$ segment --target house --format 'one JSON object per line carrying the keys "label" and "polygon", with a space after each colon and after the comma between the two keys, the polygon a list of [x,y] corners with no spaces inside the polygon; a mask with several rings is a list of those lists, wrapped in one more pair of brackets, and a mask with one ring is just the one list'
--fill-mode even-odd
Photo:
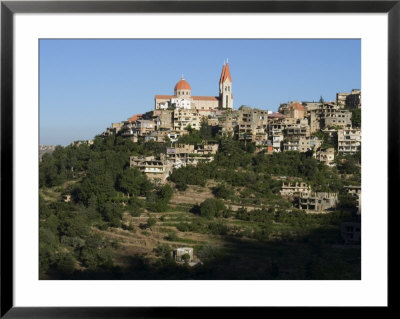
{"label": "house", "polygon": [[202,161],[207,162],[211,162],[214,158],[210,155],[216,154],[218,148],[218,144],[212,145],[204,145],[200,144],[195,146],[196,145],[182,144],[175,145],[177,146],[167,148],[166,159],[167,157],[168,162],[172,164],[176,168],[189,165],[195,166]]}
{"label": "house", "polygon": [[342,129],[338,130],[337,134],[338,142],[338,152],[344,154],[355,154],[358,150],[361,145],[361,129],[348,128],[346,129]]}
{"label": "house", "polygon": [[325,149],[318,149],[313,155],[314,158],[328,166],[334,166],[335,152],[334,148],[329,148]]}
{"label": "house", "polygon": [[172,172],[172,166],[166,159],[164,154],[161,154],[160,158],[158,159],[153,156],[130,156],[130,167],[136,167],[150,179],[150,180],[162,183],[165,183],[167,178]]}
{"label": "house", "polygon": [[336,102],[340,107],[357,108],[361,108],[361,91],[358,89],[354,89],[349,93],[337,93],[336,98]]}
{"label": "house", "polygon": [[320,212],[333,208],[335,208],[338,203],[338,193],[314,192],[303,192],[298,196],[297,203],[299,208],[305,210]]}
{"label": "house", "polygon": [[[181,247],[172,251],[172,255],[173,259],[177,262],[192,262],[194,258],[193,257],[193,248],[189,247]],[[185,255],[188,255],[188,259],[185,259]]]}

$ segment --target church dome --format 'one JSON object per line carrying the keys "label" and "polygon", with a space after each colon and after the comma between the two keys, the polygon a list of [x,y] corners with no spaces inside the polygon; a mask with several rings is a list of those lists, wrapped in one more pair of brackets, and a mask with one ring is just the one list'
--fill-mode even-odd
{"label": "church dome", "polygon": [[191,87],[187,81],[182,77],[180,81],[176,84],[174,89],[175,91],[180,90],[191,90]]}

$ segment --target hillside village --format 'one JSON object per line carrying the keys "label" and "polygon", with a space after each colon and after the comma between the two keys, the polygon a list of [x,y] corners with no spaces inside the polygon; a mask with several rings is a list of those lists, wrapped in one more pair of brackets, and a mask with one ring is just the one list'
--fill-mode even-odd
{"label": "hillside village", "polygon": [[242,105],[235,110],[230,64],[224,63],[218,85],[218,96],[193,96],[190,84],[182,77],[175,86],[172,95],[155,94],[154,109],[144,114],[135,114],[125,121],[114,124],[90,141],[76,141],[65,147],[58,146],[42,156],[39,170],[40,264],[40,279],[361,279],[361,90],[336,94],[336,101],[325,102],[321,96],[318,102],[296,101],[281,104],[277,112]]}
{"label": "hillside village", "polygon": [[[200,130],[202,123],[210,126],[215,135],[231,137],[236,140],[255,145],[255,151],[267,154],[292,151],[312,154],[315,159],[330,167],[335,166],[335,156],[348,154],[352,155],[361,149],[361,125],[359,112],[361,108],[361,91],[354,89],[348,93],[336,93],[336,101],[326,102],[321,98],[319,102],[300,102],[294,101],[281,104],[277,112],[242,106],[237,110],[233,110],[233,101],[232,78],[228,62],[223,67],[219,81],[219,96],[191,96],[191,85],[182,77],[174,86],[174,95],[156,95],[154,109],[144,114],[137,114],[122,122],[114,123],[104,132],[102,136],[118,135],[136,142],[141,141],[151,141],[170,144],[165,153],[158,157],[150,156],[145,157],[131,156],[130,167],[136,167],[151,180],[164,184],[174,169],[190,165],[195,166],[200,162],[210,162],[218,151],[218,144],[208,144],[204,142],[196,145],[178,144],[178,139],[193,130]],[[297,208],[320,212],[336,207],[338,200],[338,193],[312,192],[310,188],[304,189],[290,184],[282,186],[281,194],[285,196],[290,188],[290,196],[298,196]],[[361,191],[353,193],[357,198],[359,214],[360,212]],[[360,185],[352,185],[349,189],[360,188]],[[353,114],[359,115],[356,119],[352,118]],[[328,140],[333,141],[329,146]]]}

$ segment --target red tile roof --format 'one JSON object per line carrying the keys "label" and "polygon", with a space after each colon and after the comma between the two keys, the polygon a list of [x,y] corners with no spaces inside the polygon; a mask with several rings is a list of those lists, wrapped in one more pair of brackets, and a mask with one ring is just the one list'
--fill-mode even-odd
{"label": "red tile roof", "polygon": [[128,118],[128,121],[131,122],[135,121],[141,118],[143,114],[137,114],[135,115],[131,116],[133,117]]}
{"label": "red tile roof", "polygon": [[278,112],[275,112],[271,114],[268,114],[268,117],[271,118],[283,118],[287,117],[283,114]]}
{"label": "red tile roof", "polygon": [[175,85],[174,90],[191,90],[191,87],[187,81],[182,77],[180,81]]}
{"label": "red tile roof", "polygon": [[[214,101],[218,101],[219,99],[218,97],[212,96],[192,96],[190,97],[194,100],[203,100]],[[176,97],[173,95],[156,95],[155,98],[158,99],[171,99]]]}
{"label": "red tile roof", "polygon": [[229,79],[231,83],[232,82],[232,78],[231,76],[229,67],[229,63],[226,63],[223,67],[220,79],[220,84],[226,81],[226,79]]}
{"label": "red tile roof", "polygon": [[192,96],[190,97],[194,100],[203,100],[214,101],[218,101],[219,99],[218,97],[212,96]]}
{"label": "red tile roof", "polygon": [[156,95],[155,98],[158,99],[170,99],[176,97],[173,95]]}

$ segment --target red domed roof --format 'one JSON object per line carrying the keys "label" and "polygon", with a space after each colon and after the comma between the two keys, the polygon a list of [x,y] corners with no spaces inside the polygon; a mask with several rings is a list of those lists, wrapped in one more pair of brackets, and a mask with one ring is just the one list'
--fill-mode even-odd
{"label": "red domed roof", "polygon": [[182,77],[180,81],[176,84],[174,90],[191,90],[191,87],[187,81]]}

